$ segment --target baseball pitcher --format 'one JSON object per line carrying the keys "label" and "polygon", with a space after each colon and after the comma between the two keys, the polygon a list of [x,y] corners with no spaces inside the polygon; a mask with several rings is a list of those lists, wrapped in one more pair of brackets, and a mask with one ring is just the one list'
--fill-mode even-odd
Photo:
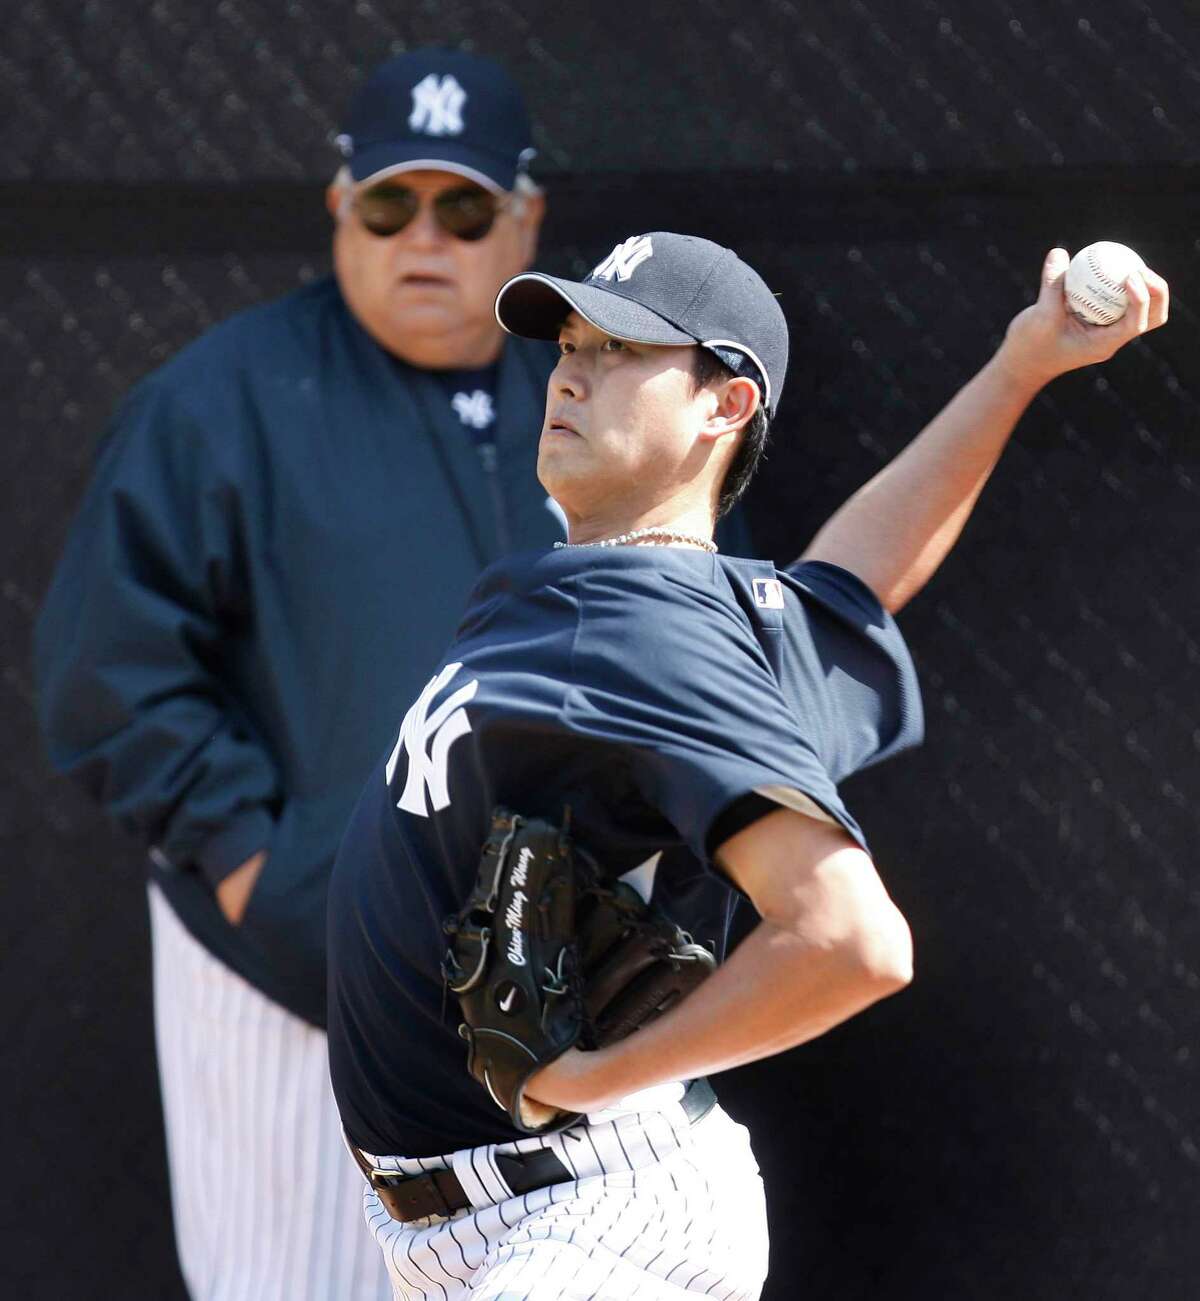
{"label": "baseball pitcher", "polygon": [[[837,513],[796,564],[785,568],[718,554],[712,527],[752,474],[782,391],[787,360],[787,325],[767,284],[730,250],[697,238],[656,231],[624,241],[581,283],[525,273],[501,289],[496,315],[508,331],[559,343],[539,449],[539,477],[570,521],[570,542],[494,564],[479,581],[454,641],[404,718],[359,802],[337,860],[330,896],[330,1052],[334,1088],[350,1147],[365,1176],[365,1211],[399,1298],[755,1298],[767,1273],[764,1192],[746,1132],[717,1106],[705,1076],[808,1041],[910,981],[913,943],[838,787],[845,777],[919,742],[923,721],[916,673],[893,616],[949,551],[1022,409],[1053,374],[1099,359],[1166,317],[1166,285],[1150,272],[1131,280],[1129,318],[1102,331],[1069,318],[1062,303],[1062,252],[1048,257],[1038,302],[1016,318],[999,353],[907,449]],[[725,961],[730,903],[740,893],[762,920]]]}

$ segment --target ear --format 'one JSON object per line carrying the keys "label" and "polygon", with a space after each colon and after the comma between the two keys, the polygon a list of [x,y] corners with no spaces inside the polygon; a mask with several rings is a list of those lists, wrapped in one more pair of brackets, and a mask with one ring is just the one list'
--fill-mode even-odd
{"label": "ear", "polygon": [[349,200],[350,191],[347,187],[331,182],[325,189],[325,205],[330,216],[336,222],[341,220],[344,213],[345,207]]}
{"label": "ear", "polygon": [[524,269],[528,269],[536,258],[540,231],[545,213],[545,196],[542,191],[523,193],[520,197],[521,209],[516,218],[521,255]]}
{"label": "ear", "polygon": [[738,432],[750,421],[761,403],[757,384],[747,377],[735,376],[710,390],[716,401],[701,430],[701,437],[713,441]]}

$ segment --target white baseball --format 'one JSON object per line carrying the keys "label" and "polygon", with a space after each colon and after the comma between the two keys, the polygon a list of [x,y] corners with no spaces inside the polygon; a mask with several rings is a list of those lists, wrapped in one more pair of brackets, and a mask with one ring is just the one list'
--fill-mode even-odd
{"label": "white baseball", "polygon": [[1086,322],[1096,325],[1111,325],[1123,316],[1129,303],[1124,283],[1132,272],[1146,270],[1143,261],[1133,249],[1115,242],[1101,241],[1089,245],[1077,252],[1071,260],[1065,275],[1064,288],[1066,303],[1069,309]]}

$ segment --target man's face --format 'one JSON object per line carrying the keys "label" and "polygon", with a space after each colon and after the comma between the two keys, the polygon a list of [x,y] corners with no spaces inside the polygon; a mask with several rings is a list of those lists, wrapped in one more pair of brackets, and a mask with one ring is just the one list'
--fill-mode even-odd
{"label": "man's face", "polygon": [[508,196],[485,237],[473,241],[457,238],[438,223],[432,203],[440,194],[481,189],[457,174],[430,170],[405,172],[379,182],[379,187],[405,187],[421,201],[413,219],[395,234],[379,236],[368,230],[346,192],[331,187],[328,203],[337,221],[333,244],[335,270],[344,298],[361,325],[387,350],[416,366],[435,369],[471,368],[490,364],[499,354],[503,337],[492,310],[499,287],[509,278],[528,268],[534,256],[543,207],[541,195]]}
{"label": "man's face", "polygon": [[559,334],[560,359],[549,380],[546,415],[539,445],[538,480],[574,519],[635,513],[694,490],[708,463],[714,444],[701,436],[714,409],[711,390],[695,390],[692,375],[693,348],[626,343],[608,336],[571,312]]}

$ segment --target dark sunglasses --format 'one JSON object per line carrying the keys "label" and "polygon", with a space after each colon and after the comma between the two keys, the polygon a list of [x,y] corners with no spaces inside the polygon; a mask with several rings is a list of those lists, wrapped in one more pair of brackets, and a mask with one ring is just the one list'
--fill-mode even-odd
{"label": "dark sunglasses", "polygon": [[[477,186],[462,186],[441,191],[432,200],[433,215],[441,229],[456,238],[471,242],[481,240],[489,233],[499,212],[508,205],[511,196],[498,196]],[[387,237],[398,233],[411,223],[420,210],[422,199],[416,191],[403,185],[385,184],[372,187],[356,194],[353,201],[354,210],[365,228],[375,236]]]}

